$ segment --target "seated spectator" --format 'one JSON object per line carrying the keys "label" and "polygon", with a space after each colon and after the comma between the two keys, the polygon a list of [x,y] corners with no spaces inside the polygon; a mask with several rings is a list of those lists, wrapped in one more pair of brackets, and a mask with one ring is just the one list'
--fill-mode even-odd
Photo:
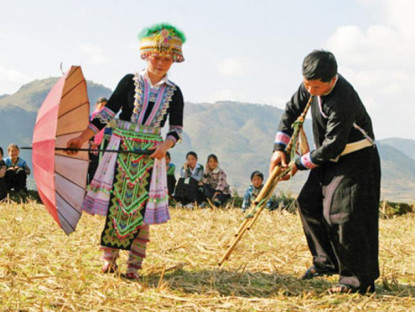
{"label": "seated spectator", "polygon": [[205,171],[202,179],[204,194],[205,198],[211,200],[214,205],[218,206],[222,206],[230,197],[230,189],[229,185],[226,180],[226,175],[223,169],[222,170],[219,166],[217,155],[211,154],[208,157]]}
{"label": "seated spectator", "polygon": [[175,173],[175,168],[176,168],[175,164],[171,163],[171,156],[169,152],[166,152],[165,159],[166,163],[167,177],[167,182],[169,198],[172,198],[173,195],[176,182]]}
{"label": "seated spectator", "polygon": [[7,170],[6,173],[6,182],[8,191],[14,190],[15,191],[20,191],[27,192],[26,182],[27,176],[31,172],[25,160],[19,157],[20,152],[19,147],[15,144],[10,144],[8,148],[8,152],[9,156],[5,161]]}
{"label": "seated spectator", "polygon": [[[253,171],[250,178],[252,184],[249,186],[244,196],[243,202],[241,207],[243,212],[250,208],[251,205],[259,194],[263,186],[264,176],[262,172],[258,171]],[[267,209],[271,209],[272,205],[272,201],[268,200],[266,207]]]}
{"label": "seated spectator", "polygon": [[[87,183],[89,184],[92,180],[98,166],[99,158],[99,153],[97,152],[89,152],[89,157],[90,161],[88,169],[88,174]],[[91,138],[89,142],[90,144],[90,149],[99,149],[104,138],[105,131],[106,127],[99,132],[92,138]],[[107,102],[107,99],[104,97],[100,97],[97,101],[95,105],[95,109],[93,113],[91,114],[90,118],[91,120],[103,109]]]}
{"label": "seated spectator", "polygon": [[200,203],[201,196],[203,193],[199,188],[199,183],[201,186],[201,181],[203,174],[204,167],[197,162],[198,158],[196,152],[191,151],[186,154],[186,161],[181,169],[180,173],[180,177],[177,183],[174,194],[174,199],[178,202],[178,206],[184,205],[188,208],[193,208],[194,201]]}
{"label": "seated spectator", "polygon": [[6,175],[6,164],[3,158],[4,153],[2,148],[0,146],[0,201],[4,199],[7,195],[7,187],[5,175]]}

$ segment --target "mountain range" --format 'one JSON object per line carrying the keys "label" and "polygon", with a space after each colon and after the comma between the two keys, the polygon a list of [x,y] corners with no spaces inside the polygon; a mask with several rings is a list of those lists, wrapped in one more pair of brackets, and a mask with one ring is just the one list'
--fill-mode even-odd
{"label": "mountain range", "polygon": [[[185,103],[184,122],[184,133],[182,142],[171,150],[172,161],[177,165],[176,176],[185,158],[186,153],[191,150],[198,154],[200,163],[205,164],[207,156],[212,153],[218,156],[220,165],[225,171],[232,188],[241,195],[249,184],[249,178],[252,171],[261,170],[266,177],[276,129],[283,111],[271,105],[265,105],[227,101],[220,101],[213,104],[207,103]],[[2,118],[0,125],[0,144],[7,154],[7,145],[14,142],[20,146],[30,146],[37,112],[47,94],[58,78],[49,78],[34,81],[22,86],[16,93],[9,95],[0,95],[0,111]],[[382,199],[410,202],[415,201],[415,140],[396,138],[389,138],[377,141],[382,163]],[[307,172],[300,172],[296,177],[287,182],[280,183],[278,190],[287,195],[298,193],[307,176]],[[111,90],[102,85],[87,81],[90,103],[94,103],[101,96],[110,97]],[[21,156],[31,165],[31,151],[21,150]],[[311,142],[311,122],[307,119],[304,126],[308,137]],[[28,182],[30,188],[36,188],[32,175]]]}

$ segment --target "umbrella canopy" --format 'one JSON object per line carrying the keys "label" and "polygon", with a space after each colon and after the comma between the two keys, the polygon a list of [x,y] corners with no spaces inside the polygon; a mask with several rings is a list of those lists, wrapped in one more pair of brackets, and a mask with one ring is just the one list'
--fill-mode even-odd
{"label": "umbrella canopy", "polygon": [[[87,152],[80,152],[76,155],[68,155],[63,151],[55,150],[55,147],[66,147],[66,142],[70,139],[76,137],[89,125],[89,103],[86,84],[81,68],[73,65],[68,72],[58,80],[47,96],[38,112],[33,135],[33,149],[32,158],[34,177],[40,197],[49,212],[67,235],[73,232],[81,216],[81,206],[85,194],[87,173],[89,162]],[[83,149],[88,147],[87,141]]]}

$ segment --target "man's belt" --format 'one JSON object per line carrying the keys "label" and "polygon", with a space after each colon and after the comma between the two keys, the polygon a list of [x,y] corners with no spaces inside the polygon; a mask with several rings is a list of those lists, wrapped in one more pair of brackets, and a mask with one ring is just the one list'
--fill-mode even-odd
{"label": "man's belt", "polygon": [[359,141],[351,143],[350,143],[346,145],[344,150],[343,151],[340,155],[341,156],[360,150],[367,147],[374,146],[374,144],[366,139],[364,139]]}
{"label": "man's belt", "polygon": [[331,159],[331,161],[336,162],[338,161],[340,157],[351,153],[362,149],[368,147],[374,146],[375,144],[366,139],[362,139],[362,140],[355,142],[347,144],[341,154],[336,157],[337,158]]}

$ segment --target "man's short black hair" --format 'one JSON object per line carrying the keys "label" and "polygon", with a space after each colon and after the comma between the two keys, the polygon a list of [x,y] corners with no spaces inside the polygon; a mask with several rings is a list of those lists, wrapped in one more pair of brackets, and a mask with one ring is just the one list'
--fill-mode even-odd
{"label": "man's short black hair", "polygon": [[302,67],[302,73],[304,78],[308,80],[320,80],[323,82],[328,82],[337,75],[337,64],[336,60],[334,56],[331,52],[322,50],[315,50],[307,55],[304,59]]}

